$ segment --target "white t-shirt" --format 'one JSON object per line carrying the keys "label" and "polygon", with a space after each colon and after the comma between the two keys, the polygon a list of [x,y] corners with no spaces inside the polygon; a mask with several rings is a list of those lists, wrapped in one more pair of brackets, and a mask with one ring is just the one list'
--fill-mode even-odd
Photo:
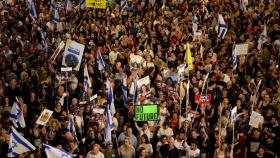
{"label": "white t-shirt", "polygon": [[89,151],[86,157],[87,158],[104,158],[104,154],[99,151],[95,156],[91,150],[90,153]]}
{"label": "white t-shirt", "polygon": [[159,137],[163,136],[161,135],[167,135],[165,136],[169,137],[174,135],[173,130],[169,127],[168,127],[165,129],[161,127],[158,132],[157,135]]}

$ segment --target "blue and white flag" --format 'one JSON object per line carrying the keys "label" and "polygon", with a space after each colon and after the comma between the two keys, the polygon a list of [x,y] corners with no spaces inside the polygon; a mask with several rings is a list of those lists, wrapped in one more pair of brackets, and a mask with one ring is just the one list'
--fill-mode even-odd
{"label": "blue and white flag", "polygon": [[122,92],[123,96],[124,106],[127,107],[128,103],[128,92],[127,81],[127,77],[126,76],[124,77],[123,78]]}
{"label": "blue and white flag", "polygon": [[238,60],[237,53],[235,48],[235,44],[234,42],[233,49],[233,70],[236,70],[238,66]]}
{"label": "blue and white flag", "polygon": [[111,131],[114,129],[112,128],[114,128],[110,109],[110,104],[108,104],[106,108],[106,122],[105,133],[104,137],[105,143],[113,142],[112,141]]}
{"label": "blue and white flag", "polygon": [[223,39],[224,39],[225,35],[226,35],[227,31],[228,30],[227,25],[224,20],[223,16],[220,14],[218,14],[218,37],[219,37]]}
{"label": "blue and white flag", "polygon": [[104,63],[100,49],[99,47],[97,54],[97,58],[98,66],[99,71],[103,71],[105,68],[105,63]]}
{"label": "blue and white flag", "polygon": [[53,21],[55,24],[59,24],[60,23],[60,19],[58,10],[56,7],[54,10],[54,14]]}
{"label": "blue and white flag", "polygon": [[92,87],[92,86],[88,72],[87,63],[84,68],[84,91],[86,92],[88,88]]}
{"label": "blue and white flag", "polygon": [[42,145],[44,146],[47,157],[48,158],[73,158],[74,156],[70,153],[67,152],[62,149],[59,149],[49,145],[45,144]]}
{"label": "blue and white flag", "polygon": [[28,5],[29,15],[33,18],[31,19],[35,20],[39,17],[37,17],[36,8],[35,7],[34,0],[28,0]]}
{"label": "blue and white flag", "polygon": [[121,3],[120,7],[121,11],[122,13],[127,5],[127,0],[121,0],[120,4]]}
{"label": "blue and white flag", "polygon": [[49,51],[48,50],[48,45],[43,31],[39,26],[38,29],[39,33],[40,31],[41,38],[42,50],[45,52]]}
{"label": "blue and white flag", "polygon": [[115,114],[116,110],[115,109],[114,100],[114,96],[112,87],[109,79],[107,79],[106,84],[106,86],[108,94],[108,102],[110,109],[110,110],[113,116]]}
{"label": "blue and white flag", "polygon": [[55,1],[56,0],[51,0],[51,10],[57,9],[57,5]]}
{"label": "blue and white flag", "polygon": [[72,4],[71,0],[65,0],[65,6],[66,12],[72,11]]}
{"label": "blue and white flag", "polygon": [[27,152],[32,151],[36,149],[33,145],[22,136],[12,127],[11,126],[10,136],[8,152],[8,157],[15,157],[19,155],[20,154]]}
{"label": "blue and white flag", "polygon": [[80,0],[80,8],[83,12],[84,11],[86,10],[85,1],[86,0]]}
{"label": "blue and white flag", "polygon": [[15,101],[11,109],[10,114],[10,120],[14,123],[15,127],[18,127],[19,124],[21,128],[25,128],[26,126],[24,118],[23,111],[17,97],[16,97]]}
{"label": "blue and white flag", "polygon": [[71,114],[70,114],[68,126],[67,128],[72,134],[76,141],[77,139],[78,141],[77,137],[76,128],[75,127],[75,123],[74,116]]}

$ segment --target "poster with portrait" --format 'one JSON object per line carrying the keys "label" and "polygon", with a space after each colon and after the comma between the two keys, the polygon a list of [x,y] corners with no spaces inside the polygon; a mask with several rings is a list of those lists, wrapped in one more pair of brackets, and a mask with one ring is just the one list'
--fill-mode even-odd
{"label": "poster with portrait", "polygon": [[66,82],[71,81],[71,77],[72,67],[65,67],[61,68],[61,80],[62,82]]}
{"label": "poster with portrait", "polygon": [[37,119],[36,124],[43,125],[43,126],[46,125],[46,124],[51,116],[53,112],[53,111],[46,109],[44,109],[44,110],[41,114],[39,118]]}
{"label": "poster with portrait", "polygon": [[169,87],[176,88],[178,81],[179,78],[178,73],[168,70],[165,70],[164,73],[163,77],[164,81],[165,84]]}
{"label": "poster with portrait", "polygon": [[148,98],[150,95],[151,90],[150,88],[151,80],[150,82],[150,78],[151,77],[147,76],[143,78],[142,78],[137,81],[137,87],[139,94],[139,101],[141,102]]}
{"label": "poster with portrait", "polygon": [[65,49],[62,62],[62,65],[68,67],[72,67],[73,70],[78,71],[79,71],[81,62],[85,47],[85,45],[78,43],[69,39],[68,39],[66,43]]}

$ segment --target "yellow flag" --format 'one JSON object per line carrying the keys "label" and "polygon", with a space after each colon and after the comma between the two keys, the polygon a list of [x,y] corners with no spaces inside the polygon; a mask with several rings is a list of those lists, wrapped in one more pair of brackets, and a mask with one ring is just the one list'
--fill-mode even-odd
{"label": "yellow flag", "polygon": [[188,65],[188,69],[190,72],[193,68],[193,63],[191,54],[189,44],[187,44],[187,48],[184,59],[184,63],[187,63]]}

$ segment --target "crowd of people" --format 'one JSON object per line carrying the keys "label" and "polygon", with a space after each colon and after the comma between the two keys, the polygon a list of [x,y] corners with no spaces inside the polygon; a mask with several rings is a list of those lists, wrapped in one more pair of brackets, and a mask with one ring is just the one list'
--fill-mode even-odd
{"label": "crowd of people", "polygon": [[[36,11],[39,19],[31,19],[26,0],[12,0],[1,6],[0,45],[0,112],[0,158],[7,158],[10,127],[14,125],[10,119],[10,111],[17,97],[24,114],[26,128],[16,128],[20,133],[36,147],[35,151],[19,154],[20,158],[39,158],[47,157],[41,144],[47,144],[64,150],[81,158],[138,158],[193,158],[197,157],[218,158],[275,158],[279,156],[280,128],[280,75],[279,71],[280,47],[280,21],[279,17],[280,3],[276,0],[265,1],[261,0],[192,0],[188,1],[178,0],[149,0],[127,0],[123,9],[120,1],[110,1],[106,9],[81,8],[80,2],[72,0],[72,9],[65,10],[63,5],[59,6],[60,29],[53,22],[54,16],[50,0],[35,0]],[[71,81],[61,81],[61,73],[63,50],[53,62],[49,60],[61,41],[65,42],[68,38],[85,45],[80,71],[71,71]],[[124,99],[122,86],[125,81],[129,90],[134,81],[147,76],[151,79],[150,85],[145,87],[139,98],[140,104],[159,104],[159,121],[135,122],[135,97],[128,90],[128,100]],[[111,133],[113,141],[104,143],[106,120],[106,107],[108,103],[106,80],[110,81],[113,87],[115,112],[112,117],[114,128]],[[233,68],[233,51],[234,43],[246,43],[249,47],[248,54],[237,56],[238,60],[237,68]],[[35,123],[44,108],[54,112],[45,127]],[[216,28],[218,24],[218,14],[222,14],[228,29],[224,38],[219,37]],[[249,125],[251,112],[261,113],[262,119],[257,128]],[[77,137],[72,134],[67,127],[70,113],[74,116]],[[86,64],[92,86],[84,92],[84,68]],[[184,70],[176,80],[166,78],[166,72],[178,74],[178,68],[186,63]],[[195,97],[202,93],[211,96],[209,103],[202,105]],[[193,69],[189,68],[190,64],[185,62],[186,45],[189,46],[193,62]],[[105,64],[105,70],[99,71],[96,53],[100,51]],[[267,32],[267,39],[259,48],[261,34],[265,28]],[[48,49],[42,44],[42,37],[37,27],[43,30]],[[236,118],[232,121],[231,111],[234,107],[238,108]],[[97,98],[93,106],[89,99],[96,94]],[[182,97],[181,87],[190,92]],[[194,21],[197,25],[197,34],[193,32]],[[64,4],[58,0],[56,4]]]}

